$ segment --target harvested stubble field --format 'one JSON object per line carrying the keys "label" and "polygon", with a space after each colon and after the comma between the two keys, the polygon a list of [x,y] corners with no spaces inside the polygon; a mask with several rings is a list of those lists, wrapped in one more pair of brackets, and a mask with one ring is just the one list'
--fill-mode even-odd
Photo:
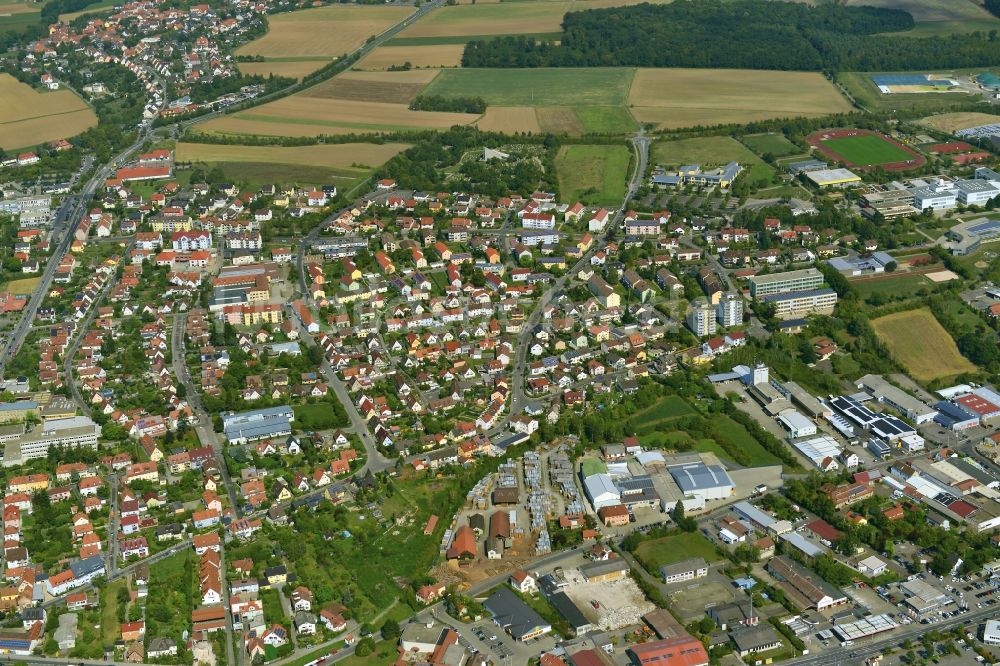
{"label": "harvested stubble field", "polygon": [[254,134],[270,136],[314,136],[322,134],[335,134],[433,129],[445,129],[455,125],[466,125],[478,120],[480,116],[473,114],[411,111],[405,104],[339,100],[332,104],[330,99],[308,97],[301,94],[281,99],[247,111],[215,119],[198,126],[200,132],[228,134]]}
{"label": "harvested stubble field", "polygon": [[356,69],[367,70],[385,70],[394,66],[401,66],[408,62],[413,68],[457,67],[461,66],[461,59],[465,46],[461,44],[440,44],[421,46],[380,46],[356,64]]}
{"label": "harvested stubble field", "polygon": [[631,84],[634,70],[630,68],[558,68],[514,69],[471,69],[443,70],[425,90],[428,95],[481,97],[491,105],[506,106],[532,106],[536,107],[555,106],[575,107],[580,106],[623,106]]}
{"label": "harvested stubble field", "polygon": [[832,84],[818,73],[714,69],[639,69],[635,74],[628,98],[632,114],[641,122],[654,123],[664,129],[732,123],[743,123],[781,117],[814,117],[850,111],[851,106]]}
{"label": "harvested stubble field", "polygon": [[51,92],[40,92],[7,74],[0,74],[0,148],[7,150],[25,147],[61,138],[69,138],[97,124],[97,117],[89,106],[73,92],[65,89]]}
{"label": "harvested stubble field", "polygon": [[272,75],[300,79],[331,62],[332,58],[309,58],[305,59],[296,59],[277,61],[271,60],[263,62],[245,62],[237,64],[239,69],[244,74],[266,76]]}
{"label": "harvested stubble field", "polygon": [[944,113],[926,117],[921,120],[920,124],[937,130],[951,133],[960,130],[984,125],[1000,123],[1000,115],[972,112],[956,112],[952,113]]}
{"label": "harvested stubble field", "polygon": [[423,88],[437,76],[437,70],[409,70],[411,71],[371,72],[347,71],[333,78],[309,88],[300,94],[304,98],[350,100],[399,104],[407,104],[420,93]]}
{"label": "harvested stubble field", "polygon": [[561,33],[563,16],[568,12],[626,6],[647,2],[654,4],[668,3],[672,0],[527,0],[512,2],[499,2],[495,0],[474,3],[466,0],[455,5],[443,7],[424,18],[400,34],[399,39],[426,38],[460,38],[464,41],[470,41],[476,38],[500,35],[507,35]]}
{"label": "harvested stubble field", "polygon": [[961,355],[954,340],[927,308],[894,313],[872,320],[871,324],[876,334],[889,349],[893,357],[906,368],[915,379],[925,382],[940,378],[952,377],[967,372],[977,372],[977,367]]}
{"label": "harvested stubble field", "polygon": [[192,143],[180,142],[175,147],[175,159],[180,162],[227,163],[247,162],[252,163],[268,163],[278,165],[301,165],[323,167],[339,170],[354,169],[360,172],[379,166],[410,146],[400,143],[372,144],[363,143],[329,144],[289,147],[256,146]]}
{"label": "harvested stubble field", "polygon": [[531,107],[507,107],[491,106],[476,124],[482,130],[508,133],[521,132],[541,132],[542,130],[536,110]]}
{"label": "harvested stubble field", "polygon": [[280,72],[283,59],[316,59],[315,69],[322,66],[323,62],[353,51],[362,45],[370,37],[382,32],[411,14],[414,10],[409,7],[389,7],[374,5],[354,5],[338,4],[274,15],[268,19],[269,27],[267,34],[237,49],[236,55],[258,55],[268,59],[275,59],[276,69],[270,71]]}

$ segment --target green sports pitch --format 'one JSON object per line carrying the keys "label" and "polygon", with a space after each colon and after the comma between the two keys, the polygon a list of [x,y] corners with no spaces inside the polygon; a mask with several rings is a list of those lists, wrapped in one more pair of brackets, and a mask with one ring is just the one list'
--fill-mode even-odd
{"label": "green sports pitch", "polygon": [[834,138],[822,141],[823,146],[830,151],[838,155],[847,162],[860,166],[871,166],[904,162],[914,159],[914,155],[887,141],[877,135],[863,135]]}

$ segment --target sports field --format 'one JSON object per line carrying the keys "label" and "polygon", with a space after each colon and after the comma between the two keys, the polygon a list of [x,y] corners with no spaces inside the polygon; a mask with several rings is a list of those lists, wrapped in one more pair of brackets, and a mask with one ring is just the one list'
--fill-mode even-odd
{"label": "sports field", "polygon": [[651,69],[641,68],[635,75],[628,98],[629,107],[637,120],[666,129],[748,122],[783,117],[814,117],[850,111],[852,105],[820,73],[719,69]]}
{"label": "sports field", "polygon": [[935,379],[952,377],[967,372],[975,372],[979,369],[960,354],[955,342],[927,308],[895,313],[872,320],[871,324],[878,337],[889,349],[893,357],[918,381],[927,382]]}
{"label": "sports field", "polygon": [[459,43],[451,44],[400,46],[385,45],[377,48],[355,65],[355,69],[368,70],[384,70],[393,66],[400,67],[407,63],[414,68],[443,67],[457,67],[461,65],[461,59],[465,46]]}
{"label": "sports field", "polygon": [[858,165],[867,166],[903,161],[910,158],[909,153],[887,142],[879,137],[871,135],[857,136],[831,139],[823,142],[828,148],[848,161]]}
{"label": "sports field", "polygon": [[27,295],[33,293],[41,281],[41,277],[33,277],[16,280],[13,280],[7,283],[4,290],[16,295]]}
{"label": "sports field", "polygon": [[[276,64],[270,71],[280,73],[284,64],[294,62],[294,71],[300,73],[306,67],[301,63],[312,61],[316,70],[332,59],[354,51],[370,37],[378,34],[407,17],[414,10],[409,7],[390,7],[374,5],[357,5],[336,4],[327,6],[277,14],[268,18],[268,32],[262,37],[238,48],[235,53],[239,55],[259,55]],[[254,73],[262,73],[263,68],[257,67]]]}
{"label": "sports field", "polygon": [[918,122],[930,128],[950,133],[960,130],[984,125],[1000,123],[1000,116],[991,114],[972,112],[956,112],[952,113],[944,113],[926,117]]}
{"label": "sports field", "polygon": [[561,198],[570,201],[580,201],[589,205],[619,205],[624,196],[629,175],[628,170],[632,153],[625,145],[573,145],[560,147],[555,162]]}
{"label": "sports field", "polygon": [[97,124],[97,117],[88,105],[79,97],[71,91],[63,89],[57,91],[41,92],[5,73],[0,74],[0,148],[8,150],[31,146],[61,138],[70,138]]}
{"label": "sports field", "polygon": [[849,129],[836,129],[817,132],[808,136],[806,140],[821,153],[827,157],[844,163],[848,168],[880,167],[887,170],[902,170],[914,168],[925,163],[925,158],[887,136],[867,130]]}

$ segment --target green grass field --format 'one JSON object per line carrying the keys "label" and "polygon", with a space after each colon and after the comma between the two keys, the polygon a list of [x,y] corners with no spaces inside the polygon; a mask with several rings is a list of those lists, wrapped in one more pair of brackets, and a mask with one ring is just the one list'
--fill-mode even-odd
{"label": "green grass field", "polygon": [[635,70],[628,68],[544,68],[538,69],[445,69],[423,90],[422,94],[450,97],[467,96],[481,97],[491,106],[554,106],[579,107],[596,106],[623,107]]}
{"label": "green grass field", "polygon": [[747,431],[742,425],[727,416],[723,415],[714,419],[720,435],[729,445],[746,452],[750,459],[749,466],[754,467],[776,465],[782,464],[780,460],[761,446]]}
{"label": "green grass field", "polygon": [[762,155],[769,153],[775,157],[784,157],[798,153],[801,150],[781,134],[755,134],[742,137],[742,142],[758,154]]}
{"label": "green grass field", "polygon": [[[836,79],[862,107],[874,111],[901,112],[905,111],[929,114],[968,106],[971,103],[978,101],[976,97],[965,94],[922,94],[916,93],[904,94],[882,94],[870,78],[876,72],[844,72],[836,74]],[[983,106],[988,108],[988,102],[982,101]],[[923,70],[922,74],[929,73]]]}
{"label": "green grass field", "polygon": [[619,134],[630,133],[636,130],[638,125],[627,109],[619,107],[595,106],[575,107],[574,112],[586,133],[607,134]]}
{"label": "green grass field", "polygon": [[911,154],[897,146],[877,136],[871,135],[861,135],[830,139],[822,142],[825,147],[841,156],[844,160],[859,166],[869,166],[907,161],[914,158]]}
{"label": "green grass field", "polygon": [[220,168],[227,179],[254,188],[280,180],[292,183],[317,185],[334,184],[341,190],[346,189],[367,172],[360,170],[326,168],[307,165],[297,165],[251,162],[215,162],[210,166]]}
{"label": "green grass field", "polygon": [[924,287],[930,287],[934,285],[921,274],[908,274],[902,273],[874,279],[851,280],[850,284],[861,296],[865,297],[880,292],[889,295],[912,295]]}
{"label": "green grass field", "polygon": [[620,204],[625,194],[631,155],[631,151],[623,145],[572,145],[562,147],[556,156],[555,163],[561,196],[567,200],[580,201],[589,205],[613,205]]}
{"label": "green grass field", "polygon": [[101,611],[101,635],[105,645],[113,645],[120,637],[118,617],[118,591],[126,587],[126,581],[122,579],[111,582],[102,592],[100,599]]}
{"label": "green grass field", "polygon": [[711,136],[658,141],[653,144],[651,151],[651,163],[671,167],[694,163],[707,167],[719,166],[731,161],[736,161],[749,170],[749,176],[753,179],[767,179],[773,176],[774,170],[748,148],[732,137],[726,136]]}
{"label": "green grass field", "polygon": [[721,559],[717,553],[714,545],[698,532],[672,535],[644,541],[639,545],[634,554],[648,571],[655,576],[659,576],[659,567],[671,564],[693,557],[701,557],[710,563],[715,562]]}

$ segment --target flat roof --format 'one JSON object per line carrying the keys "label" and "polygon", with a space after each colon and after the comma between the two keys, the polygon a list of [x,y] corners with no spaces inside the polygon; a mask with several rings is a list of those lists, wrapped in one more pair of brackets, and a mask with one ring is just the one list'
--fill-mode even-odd
{"label": "flat roof", "polygon": [[726,471],[720,465],[707,465],[702,462],[672,466],[667,469],[680,489],[684,492],[688,492],[735,485]]}
{"label": "flat roof", "polygon": [[808,268],[784,272],[750,276],[750,280],[754,283],[759,285],[798,279],[816,277],[822,278],[822,273],[817,269],[811,267]]}

